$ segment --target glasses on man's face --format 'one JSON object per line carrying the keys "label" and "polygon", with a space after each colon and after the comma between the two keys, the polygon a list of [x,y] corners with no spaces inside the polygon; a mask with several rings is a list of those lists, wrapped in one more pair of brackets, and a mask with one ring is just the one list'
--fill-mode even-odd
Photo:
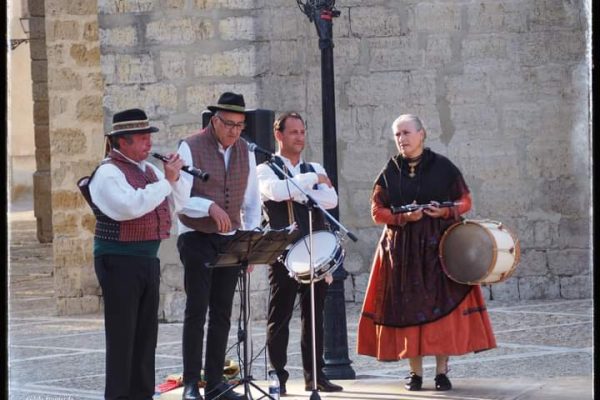
{"label": "glasses on man's face", "polygon": [[246,126],[246,122],[242,122],[236,123],[232,121],[223,119],[219,114],[215,114],[223,124],[230,130],[237,129],[244,130]]}

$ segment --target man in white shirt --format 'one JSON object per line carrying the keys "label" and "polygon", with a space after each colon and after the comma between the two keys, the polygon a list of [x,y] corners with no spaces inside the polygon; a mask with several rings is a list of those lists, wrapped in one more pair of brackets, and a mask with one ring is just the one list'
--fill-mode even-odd
{"label": "man in white shirt", "polygon": [[151,399],[154,393],[155,377],[155,350],[157,342],[160,271],[160,262],[157,256],[161,240],[169,237],[171,222],[171,213],[180,209],[189,197],[190,187],[179,175],[183,163],[177,154],[170,155],[164,165],[164,174],[157,168],[146,161],[152,146],[152,133],[157,132],[158,128],[150,126],[145,111],[138,109],[130,109],[114,114],[112,131],[106,135],[110,143],[110,150],[101,164],[81,188],[96,217],[94,244],[94,261],[96,274],[103,292],[106,342],[106,376],[105,399]]}
{"label": "man in white shirt", "polygon": [[[271,229],[281,229],[293,222],[297,224],[301,234],[305,237],[309,232],[309,216],[305,196],[297,187],[301,188],[324,209],[331,209],[337,207],[338,197],[323,167],[317,163],[305,163],[300,156],[305,146],[305,125],[301,116],[295,112],[288,112],[279,116],[274,124],[274,135],[279,148],[274,161],[289,175],[286,180],[281,173],[266,162],[258,166],[257,171],[260,191]],[[302,324],[301,349],[306,390],[313,390],[312,331],[310,285],[300,283],[291,277],[283,262],[278,261],[269,266],[269,279],[271,290],[269,306],[267,334],[267,348],[271,364],[278,376],[280,383],[280,393],[286,393],[286,384],[289,374],[285,369],[289,336],[289,325],[297,292],[301,297],[301,320]],[[342,391],[342,387],[331,382],[326,378],[322,370],[324,366],[323,353],[323,314],[327,285],[326,281],[322,279],[314,283],[315,301],[315,333],[317,389],[326,392]],[[325,215],[316,207],[313,213],[313,230],[327,230]],[[290,183],[287,179],[291,179],[297,184]]]}
{"label": "man in white shirt", "polygon": [[244,140],[240,140],[241,133],[245,127],[245,104],[243,95],[228,92],[221,94],[217,105],[208,107],[213,114],[207,127],[200,132],[187,137],[181,142],[178,152],[185,163],[209,174],[209,182],[194,180],[189,201],[179,215],[178,228],[179,236],[177,245],[184,268],[184,285],[186,293],[186,303],[183,330],[183,400],[202,400],[198,387],[201,376],[204,332],[207,310],[209,314],[205,362],[205,398],[209,400],[216,398],[230,400],[246,399],[244,395],[238,394],[222,381],[224,363],[235,287],[240,273],[240,267],[208,267],[217,260],[218,252],[227,247],[237,229],[252,230],[261,225],[260,197],[256,175],[256,159]]}

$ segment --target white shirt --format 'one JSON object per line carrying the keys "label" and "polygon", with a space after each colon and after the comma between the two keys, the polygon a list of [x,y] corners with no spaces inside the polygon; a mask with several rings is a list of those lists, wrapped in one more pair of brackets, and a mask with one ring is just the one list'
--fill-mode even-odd
{"label": "white shirt", "polygon": [[143,188],[134,189],[127,181],[124,173],[115,165],[108,163],[101,165],[97,170],[89,185],[90,195],[95,205],[106,215],[115,221],[124,221],[138,218],[152,211],[163,201],[167,198],[171,211],[176,212],[182,208],[190,195],[191,185],[182,178],[183,172],[177,181],[172,183],[165,178],[163,172],[153,165],[145,161],[137,162],[125,156],[115,149],[119,153],[128,160],[139,167],[144,172],[147,165],[153,169],[158,179],[156,183],[149,183]]}
{"label": "white shirt", "polygon": [[[318,183],[318,174],[326,175],[324,168],[318,163],[310,163],[316,172],[311,172],[301,173],[300,165],[304,163],[301,158],[297,165],[293,166],[291,161],[277,152],[276,154],[283,162],[292,178],[285,179],[280,179],[270,166],[266,163],[260,164],[257,168],[257,173],[262,202],[270,200],[278,202],[285,201],[290,199],[298,203],[302,204],[306,203],[307,199],[297,186],[289,182],[290,179],[294,181],[299,187],[324,209],[331,209],[336,207],[338,203],[338,197],[334,187],[329,187],[326,183],[318,184],[317,189],[313,189],[314,185]],[[332,275],[328,272],[325,276],[325,280],[329,285],[333,280]],[[290,272],[292,278],[294,274]],[[290,244],[288,248],[294,245]]]}
{"label": "white shirt", "polygon": [[[310,163],[316,172],[300,173],[300,167],[303,162],[301,159],[296,166],[292,165],[289,159],[280,155],[279,151],[277,155],[284,163],[289,172],[294,177],[290,178],[320,205],[324,209],[331,209],[336,207],[338,203],[338,197],[334,188],[323,183],[318,185],[316,190],[312,188],[318,181],[317,173],[327,175],[324,169],[319,163]],[[304,204],[307,200],[306,196],[293,183],[280,179],[268,164],[260,164],[257,168],[257,172],[262,202],[270,200],[279,202],[291,199],[298,203]]]}
{"label": "white shirt", "polygon": [[[249,152],[249,169],[247,185],[244,195],[243,201],[240,212],[241,218],[241,230],[252,230],[260,226],[261,220],[261,207],[260,196],[256,174],[256,159],[253,152]],[[180,213],[193,218],[200,218],[209,216],[209,209],[214,201],[207,198],[194,196],[189,198]],[[178,150],[178,152],[185,165],[193,166],[193,160],[190,147],[185,141],[182,141]],[[226,170],[228,166],[232,147],[231,145],[225,150],[219,142],[218,146],[219,152],[223,153]],[[185,225],[178,218],[178,235],[188,232],[193,231],[193,229]],[[193,176],[189,174],[185,174],[184,179],[188,181],[191,187],[193,180]],[[235,234],[234,230],[223,234]],[[210,185],[210,179],[204,184]]]}

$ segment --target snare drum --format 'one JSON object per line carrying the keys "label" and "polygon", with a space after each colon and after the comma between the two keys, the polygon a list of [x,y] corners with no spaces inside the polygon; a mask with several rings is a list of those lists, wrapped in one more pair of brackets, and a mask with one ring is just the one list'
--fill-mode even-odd
{"label": "snare drum", "polygon": [[499,222],[487,220],[464,220],[450,226],[443,235],[440,242],[439,254],[442,266],[447,276],[454,281],[465,284],[489,284],[502,282],[512,275],[520,259],[520,247],[518,239],[505,227]]}
{"label": "snare drum", "polygon": [[[345,256],[345,252],[341,244],[341,240],[338,235],[328,231],[315,231],[313,234],[313,251],[314,281],[318,281],[324,278],[327,273],[333,273],[341,264]],[[287,254],[284,264],[289,271],[291,276],[301,283],[310,283],[310,260],[309,256],[310,238],[308,234],[291,246]]]}

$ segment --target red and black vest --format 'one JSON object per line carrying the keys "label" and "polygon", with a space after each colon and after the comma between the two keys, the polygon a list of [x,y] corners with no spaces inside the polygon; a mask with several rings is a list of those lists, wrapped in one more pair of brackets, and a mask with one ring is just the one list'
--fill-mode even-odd
{"label": "red and black vest", "polygon": [[[170,236],[171,218],[169,206],[166,197],[155,209],[144,215],[134,219],[123,221],[116,221],[107,216],[91,201],[89,201],[91,207],[96,217],[95,237],[100,239],[127,242],[158,240],[166,239]],[[151,166],[147,165],[144,172],[135,164],[128,160],[119,153],[112,150],[108,155],[109,159],[102,162],[113,164],[123,172],[128,183],[135,189],[143,189],[147,184],[157,182],[158,178]],[[112,190],[107,187],[102,190]]]}

